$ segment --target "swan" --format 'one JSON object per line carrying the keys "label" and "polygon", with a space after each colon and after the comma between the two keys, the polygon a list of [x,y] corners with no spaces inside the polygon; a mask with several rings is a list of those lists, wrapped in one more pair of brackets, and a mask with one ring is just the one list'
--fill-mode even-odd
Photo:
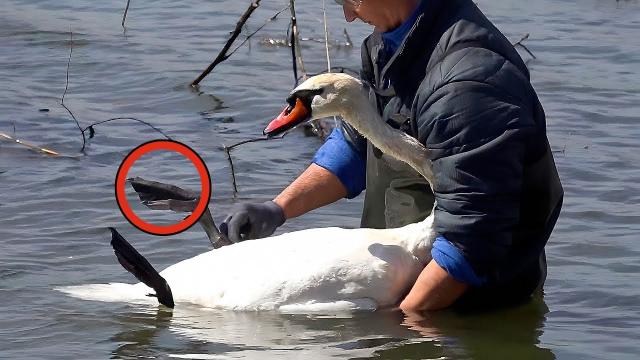
{"label": "swan", "polygon": [[[191,304],[211,308],[244,311],[273,310],[283,312],[323,312],[359,310],[373,310],[396,305],[413,284],[424,267],[431,259],[431,248],[435,235],[433,213],[423,221],[392,229],[347,229],[335,227],[309,229],[223,246],[171,265],[159,274],[169,289],[169,295],[176,304]],[[427,149],[414,138],[386,124],[371,105],[360,81],[346,74],[329,73],[311,77],[293,90],[287,100],[288,105],[277,118],[268,125],[264,132],[268,136],[274,136],[307,121],[328,116],[340,116],[381,150],[410,165],[432,184],[433,178]],[[148,296],[150,288],[142,282],[135,284],[116,283],[69,286],[58,289],[72,296],[90,300],[122,302],[140,302],[153,303],[157,300]]]}

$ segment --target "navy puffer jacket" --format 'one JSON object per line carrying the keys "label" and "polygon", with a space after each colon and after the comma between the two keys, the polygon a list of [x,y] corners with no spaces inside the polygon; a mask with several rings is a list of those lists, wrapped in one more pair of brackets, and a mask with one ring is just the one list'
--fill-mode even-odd
{"label": "navy puffer jacket", "polygon": [[[527,67],[511,44],[470,0],[424,0],[423,12],[395,54],[387,55],[380,34],[374,33],[365,40],[362,47],[362,79],[370,88],[371,95],[384,119],[419,139],[432,153],[433,168],[436,175],[434,190],[437,206],[435,215],[438,233],[459,248],[478,275],[487,279],[485,289],[525,286],[518,292],[530,294],[543,274],[530,274],[533,268],[539,269],[539,260],[559,213],[563,194],[546,136],[545,114],[531,85]],[[343,130],[354,147],[364,154],[367,145],[365,140],[346,125]],[[533,279],[523,286],[522,276],[528,276]],[[406,121],[398,123],[398,115],[406,117]]]}

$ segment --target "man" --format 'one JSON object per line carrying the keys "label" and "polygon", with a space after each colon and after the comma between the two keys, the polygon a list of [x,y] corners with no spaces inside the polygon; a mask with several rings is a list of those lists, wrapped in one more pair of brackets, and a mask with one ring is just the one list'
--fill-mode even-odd
{"label": "man", "polygon": [[242,205],[225,220],[224,227],[233,241],[269,236],[286,220],[346,197],[354,197],[367,187],[361,226],[376,228],[397,227],[424,219],[432,209],[434,197],[438,200],[435,212],[438,236],[432,251],[433,260],[428,263],[400,305],[405,312],[442,309],[452,305],[495,306],[524,300],[541,287],[546,275],[544,248],[559,214],[563,193],[546,136],[544,112],[530,83],[528,70],[514,48],[470,0],[340,0],[348,23],[358,18],[374,26],[375,30],[362,44],[362,80],[369,87],[370,99],[387,122],[415,137],[431,150],[433,167],[436,178],[432,194],[425,180],[408,166],[383,154],[346,125],[334,131],[317,153],[308,169],[271,202]]}

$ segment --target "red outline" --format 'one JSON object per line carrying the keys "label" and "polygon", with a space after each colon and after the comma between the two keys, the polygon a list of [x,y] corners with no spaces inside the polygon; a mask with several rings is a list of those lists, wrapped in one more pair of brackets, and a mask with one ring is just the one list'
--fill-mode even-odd
{"label": "red outline", "polygon": [[[192,149],[186,145],[173,140],[152,140],[137,147],[126,156],[117,171],[115,182],[115,194],[117,203],[124,217],[134,226],[142,231],[155,235],[167,236],[177,234],[186,230],[195,224],[203,214],[208,206],[211,194],[211,184],[210,175],[207,167],[202,158]],[[193,163],[197,170],[201,180],[201,194],[200,199],[193,213],[183,220],[176,224],[163,226],[151,224],[146,222],[136,215],[131,208],[127,200],[125,190],[126,181],[128,172],[133,164],[142,156],[150,152],[160,150],[167,150],[177,152],[183,155]]]}

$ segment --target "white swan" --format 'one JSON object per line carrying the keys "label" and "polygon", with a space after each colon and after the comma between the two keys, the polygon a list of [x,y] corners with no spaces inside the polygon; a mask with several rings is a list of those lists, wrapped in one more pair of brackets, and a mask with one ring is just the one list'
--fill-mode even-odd
{"label": "white swan", "polygon": [[[359,309],[374,309],[396,305],[431,258],[430,251],[434,236],[432,215],[421,222],[394,229],[367,229],[319,228],[293,232],[253,241],[247,241],[219,248],[172,265],[160,273],[170,286],[176,303],[189,303],[208,307],[238,310],[276,310],[284,312],[320,312]],[[409,164],[431,182],[433,178],[426,149],[415,139],[385,124],[370,104],[360,82],[353,77],[343,74],[323,74],[309,79],[294,90],[288,100],[290,106],[266,128],[265,134],[273,135],[307,120],[336,115],[341,116],[381,150]],[[146,296],[151,290],[144,284],[116,284],[112,283],[65,287],[60,290],[71,295],[86,299],[106,301],[153,302],[157,300]]]}

